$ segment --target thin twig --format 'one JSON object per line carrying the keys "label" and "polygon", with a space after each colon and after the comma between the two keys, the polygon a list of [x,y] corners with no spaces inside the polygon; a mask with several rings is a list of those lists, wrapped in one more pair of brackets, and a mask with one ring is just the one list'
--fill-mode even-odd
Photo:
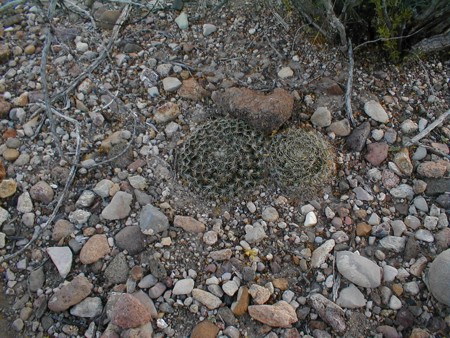
{"label": "thin twig", "polygon": [[367,41],[360,44],[355,47],[354,46],[354,51],[355,51],[360,48],[367,44],[380,42],[381,41],[387,41],[392,40],[403,39],[408,38],[417,34],[422,30],[425,28],[421,28],[421,29],[411,34],[405,36],[401,36],[388,38],[380,38],[373,40]]}
{"label": "thin twig", "polygon": [[276,53],[280,58],[280,59],[284,59],[284,57],[273,45],[268,37],[264,34],[264,38],[265,38],[269,45]]}
{"label": "thin twig", "polygon": [[22,4],[26,2],[28,0],[17,0],[9,2],[4,5],[0,7],[0,13],[2,13],[7,10],[11,8]]}
{"label": "thin twig", "polygon": [[356,125],[352,112],[351,99],[353,78],[354,62],[352,44],[351,40],[349,38],[348,43],[348,51],[349,67],[349,71],[346,89],[345,98],[345,104],[347,116],[348,119],[351,123],[354,128]]}
{"label": "thin twig", "polygon": [[68,0],[64,0],[64,3],[65,5],[68,9],[73,11],[81,16],[87,17],[90,21],[92,25],[94,30],[96,30],[97,29],[95,20],[91,14],[87,11],[76,4]]}
{"label": "thin twig", "polygon": [[421,132],[418,134],[405,144],[405,146],[410,146],[417,143],[419,141],[424,137],[429,134],[432,130],[442,123],[450,114],[450,110],[447,110],[446,112],[442,114],[434,121],[429,125]]}

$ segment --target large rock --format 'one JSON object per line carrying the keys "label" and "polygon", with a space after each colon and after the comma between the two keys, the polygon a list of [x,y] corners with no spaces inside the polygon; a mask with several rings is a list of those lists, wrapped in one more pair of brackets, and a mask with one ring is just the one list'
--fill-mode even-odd
{"label": "large rock", "polygon": [[115,235],[115,242],[117,246],[122,250],[127,250],[130,255],[134,255],[140,253],[145,249],[146,245],[146,237],[141,231],[139,226],[126,226]]}
{"label": "large rock", "polygon": [[105,256],[110,253],[110,249],[106,235],[102,234],[96,234],[91,237],[84,245],[80,253],[80,259],[81,263],[86,264],[91,264],[96,262]]}
{"label": "large rock", "polygon": [[247,122],[248,124],[265,133],[270,133],[280,128],[292,115],[294,100],[293,96],[285,90],[277,88],[270,94],[266,95],[263,93],[257,92],[247,88],[234,88],[227,88],[224,92],[213,92],[212,97],[213,101],[221,108],[232,115]]}
{"label": "large rock", "polygon": [[347,147],[350,151],[355,152],[361,152],[364,147],[366,143],[366,141],[370,133],[370,123],[368,122],[364,122],[356,128],[353,131],[347,139],[346,142]]}
{"label": "large rock", "polygon": [[119,298],[115,304],[112,312],[111,321],[113,324],[125,329],[138,327],[147,323],[151,320],[151,315],[149,309],[142,304],[138,299],[133,296],[129,294],[122,294]]}
{"label": "large rock", "polygon": [[103,210],[101,214],[102,217],[107,220],[116,220],[126,218],[129,214],[131,210],[132,195],[122,191],[118,191],[114,196],[111,201]]}
{"label": "large rock", "polygon": [[48,307],[51,311],[58,312],[62,312],[68,309],[72,306],[79,303],[88,296],[91,292],[93,286],[85,276],[79,275],[73,279],[70,283],[66,284],[51,297],[48,303]]}
{"label": "large rock", "polygon": [[357,285],[362,287],[375,288],[381,284],[381,268],[377,264],[366,258],[349,251],[341,251],[337,253],[337,267],[339,272],[350,281]]}
{"label": "large rock", "polygon": [[345,313],[343,309],[322,295],[318,293],[311,295],[310,300],[312,306],[323,320],[333,327],[334,330],[338,332],[343,332],[346,328],[346,322]]}
{"label": "large rock", "polygon": [[272,305],[253,305],[248,307],[248,312],[252,318],[272,327],[290,327],[294,323],[298,321],[297,315],[294,308],[288,303],[284,301],[280,301]]}
{"label": "large rock", "polygon": [[386,123],[389,121],[389,116],[381,105],[381,104],[373,100],[369,100],[371,101],[366,102],[364,106],[364,110],[367,115],[377,122]]}
{"label": "large rock", "polygon": [[168,219],[164,213],[163,213],[157,208],[150,204],[144,206],[140,212],[139,223],[140,228],[143,234],[148,235],[153,235],[164,231],[169,228],[169,223]]}
{"label": "large rock", "polygon": [[430,268],[429,273],[429,287],[431,292],[436,299],[440,302],[450,307],[450,249],[447,249],[438,255],[433,261]]}

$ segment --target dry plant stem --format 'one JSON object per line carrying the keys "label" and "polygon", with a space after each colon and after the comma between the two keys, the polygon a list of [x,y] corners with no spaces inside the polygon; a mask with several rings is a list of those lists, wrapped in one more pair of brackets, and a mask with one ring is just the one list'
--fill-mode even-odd
{"label": "dry plant stem", "polygon": [[340,38],[342,47],[347,45],[347,40],[345,28],[341,21],[337,18],[334,12],[333,7],[331,0],[326,0],[322,2],[324,6],[331,25],[333,27],[338,31]]}
{"label": "dry plant stem", "polygon": [[17,1],[12,1],[0,7],[0,13],[2,13],[13,7],[20,5],[26,2],[26,0],[15,0]]}
{"label": "dry plant stem", "polygon": [[77,141],[76,142],[76,148],[75,159],[72,165],[67,179],[64,188],[52,213],[49,217],[47,221],[40,225],[35,227],[34,232],[31,239],[24,247],[12,254],[6,256],[0,257],[0,262],[8,261],[17,256],[21,254],[29,248],[38,238],[42,232],[48,225],[52,223],[56,216],[74,179],[79,163],[81,151],[80,123],[77,121],[60,113],[56,110],[52,108],[52,113],[64,119],[73,124],[74,124],[75,128]]}
{"label": "dry plant stem", "polygon": [[349,72],[346,89],[345,98],[345,104],[347,116],[353,127],[357,126],[356,125],[352,112],[351,99],[353,78],[354,62],[352,44],[351,40],[349,38],[348,43],[348,50],[349,68]]}
{"label": "dry plant stem", "polygon": [[65,0],[64,3],[68,9],[72,10],[73,11],[81,16],[83,16],[89,19],[92,25],[94,30],[96,30],[97,29],[95,20],[89,12],[80,7],[76,4],[68,0]]}
{"label": "dry plant stem", "polygon": [[450,159],[450,155],[447,154],[437,149],[419,142],[415,142],[416,145],[421,146],[429,150],[437,155],[444,157],[448,159]]}
{"label": "dry plant stem", "polygon": [[355,51],[360,48],[367,44],[380,42],[381,41],[387,41],[392,40],[403,39],[408,38],[417,34],[422,30],[425,28],[423,28],[411,34],[405,36],[401,36],[388,38],[380,38],[373,40],[367,41],[360,44],[355,47],[354,50]]}
{"label": "dry plant stem", "polygon": [[443,122],[450,114],[450,110],[447,110],[446,112],[442,114],[434,121],[427,127],[421,132],[414,137],[408,142],[404,145],[406,146],[410,146],[417,143],[419,141],[427,135],[435,128]]}

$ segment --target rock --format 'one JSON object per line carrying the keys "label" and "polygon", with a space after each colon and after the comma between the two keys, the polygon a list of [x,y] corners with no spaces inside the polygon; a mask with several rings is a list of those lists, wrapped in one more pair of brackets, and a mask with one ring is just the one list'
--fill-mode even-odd
{"label": "rock", "polygon": [[211,321],[207,320],[203,320],[203,321],[197,324],[196,324],[191,333],[190,338],[215,338],[219,332],[220,331],[219,327],[212,323]]}
{"label": "rock", "polygon": [[99,12],[95,17],[97,23],[100,28],[108,30],[112,30],[121,14],[121,10],[102,10],[104,9],[97,11]]}
{"label": "rock", "polygon": [[417,209],[426,213],[428,212],[428,205],[424,197],[422,196],[416,196],[418,197],[414,198],[413,203],[414,205]]}
{"label": "rock", "polygon": [[183,80],[182,85],[177,92],[180,97],[191,100],[195,101],[199,101],[203,99],[204,98],[209,96],[209,92],[202,87],[194,78],[189,78],[191,79]]}
{"label": "rock", "polygon": [[154,118],[155,122],[160,123],[164,123],[172,121],[176,119],[181,113],[181,111],[179,107],[176,103],[171,102],[167,102],[161,106],[156,109],[156,113],[154,114]]}
{"label": "rock", "polygon": [[400,181],[400,178],[392,171],[388,169],[384,169],[382,173],[382,182],[385,188],[389,190],[397,186]]}
{"label": "rock", "polygon": [[182,84],[180,80],[178,78],[172,77],[167,77],[162,80],[164,90],[169,93],[174,92],[175,92],[180,88]]}
{"label": "rock", "polygon": [[313,251],[311,261],[311,267],[314,268],[319,268],[326,260],[328,256],[328,255],[333,249],[335,245],[335,241],[333,239],[329,239],[331,240],[328,240],[319,247]]}
{"label": "rock", "polygon": [[385,325],[380,325],[382,326],[378,326],[376,330],[377,332],[382,334],[384,338],[400,338],[403,336],[400,336],[395,328],[391,326]]}
{"label": "rock", "polygon": [[427,187],[425,193],[430,196],[444,194],[444,193],[448,193],[449,190],[450,192],[450,179],[444,178],[446,179],[436,179],[428,180],[426,181],[427,185]]}
{"label": "rock", "polygon": [[20,154],[18,150],[17,149],[13,149],[7,148],[3,153],[2,155],[5,160],[9,162],[13,162],[18,158]]}
{"label": "rock", "polygon": [[32,211],[33,211],[33,205],[30,194],[26,191],[19,196],[17,203],[17,210],[22,213],[28,213]]}
{"label": "rock", "polygon": [[440,178],[444,176],[447,170],[447,166],[442,162],[427,161],[419,164],[417,168],[417,172],[420,176],[428,178]]}
{"label": "rock", "polygon": [[450,307],[450,290],[449,286],[450,276],[450,249],[447,249],[439,254],[433,261],[430,268],[428,277],[429,283],[429,288],[434,297],[440,302]]}
{"label": "rock", "polygon": [[288,78],[293,76],[294,74],[293,70],[289,67],[284,67],[280,69],[277,74],[280,79],[283,79]]}
{"label": "rock", "polygon": [[322,319],[327,323],[337,332],[342,332],[346,330],[346,320],[344,310],[340,307],[320,294],[317,293],[310,296],[310,300],[313,307],[317,312]]}
{"label": "rock", "polygon": [[54,193],[52,188],[51,188],[49,184],[44,181],[39,181],[39,182],[32,186],[30,190],[30,195],[33,200],[44,203],[44,204],[48,204],[52,201],[54,197]]}
{"label": "rock", "polygon": [[147,323],[151,320],[151,315],[149,309],[144,306],[138,299],[129,294],[122,294],[116,302],[113,309],[111,317],[111,323],[125,329],[138,327]]}
{"label": "rock", "polygon": [[209,231],[205,232],[202,238],[203,242],[208,245],[214,245],[218,240],[218,236],[217,232],[213,231]]}
{"label": "rock", "polygon": [[258,222],[256,222],[252,225],[246,225],[245,228],[245,233],[246,231],[245,237],[245,241],[249,243],[249,244],[253,244],[258,243],[267,237],[264,227]]}
{"label": "rock", "polygon": [[106,268],[104,272],[104,276],[109,285],[124,283],[127,281],[129,270],[128,264],[125,255],[122,253],[118,253],[113,259]]}
{"label": "rock", "polygon": [[[151,274],[147,274],[149,275],[144,276],[137,286],[142,289],[146,289],[151,287],[155,285],[157,282],[158,281],[156,277]],[[189,283],[187,282],[186,282],[184,283]]]}
{"label": "rock", "polygon": [[168,63],[162,63],[164,64],[159,64],[156,69],[157,73],[162,77],[168,77],[172,69],[172,64]]}
{"label": "rock", "polygon": [[223,93],[215,92],[211,95],[213,100],[220,108],[236,117],[245,121],[256,129],[269,134],[273,131],[278,130],[292,115],[294,100],[293,96],[285,90],[277,88],[270,94],[266,95],[247,88],[233,88],[226,89]]}
{"label": "rock", "polygon": [[185,295],[190,294],[193,289],[194,285],[194,280],[190,278],[186,278],[188,279],[182,279],[177,282],[176,283],[172,291],[172,294],[175,295]]}
{"label": "rock", "polygon": [[384,248],[388,250],[392,250],[398,253],[402,252],[404,250],[406,243],[406,237],[388,236],[386,236],[380,240],[380,245]]}
{"label": "rock", "polygon": [[217,27],[215,25],[206,23],[208,24],[203,24],[203,34],[204,36],[208,36],[214,33],[217,29]]}
{"label": "rock", "polygon": [[374,197],[361,187],[359,186],[355,188],[354,187],[353,191],[356,195],[356,197],[358,200],[365,201],[373,201],[374,199]]}
{"label": "rock", "polygon": [[273,207],[266,207],[263,211],[261,216],[264,221],[269,222],[274,222],[278,220],[279,216],[278,211]]}
{"label": "rock", "polygon": [[365,113],[374,120],[381,123],[387,123],[389,120],[389,116],[381,105],[381,104],[373,100],[372,100],[365,102],[364,109]]}
{"label": "rock", "polygon": [[397,187],[393,188],[389,191],[391,195],[395,198],[406,198],[409,200],[411,200],[414,196],[414,192],[413,188],[409,185],[405,184],[401,184]]}
{"label": "rock", "polygon": [[339,306],[346,308],[358,308],[363,307],[365,306],[367,302],[364,296],[360,290],[355,286],[351,284],[346,288],[342,289],[336,302]]}
{"label": "rock", "polygon": [[87,242],[86,242],[81,250],[80,255],[80,260],[82,264],[91,264],[96,262],[105,256],[110,253],[110,249],[106,235],[102,234],[97,234],[89,238]]}
{"label": "rock", "polygon": [[392,295],[389,302],[389,307],[393,310],[397,310],[401,309],[402,305],[402,303],[398,297],[394,295]]}
{"label": "rock", "polygon": [[231,308],[232,311],[234,315],[239,316],[243,315],[247,312],[250,298],[248,288],[245,286],[239,287],[239,291],[235,302],[232,303]]}
{"label": "rock", "polygon": [[357,285],[362,287],[375,288],[381,284],[381,268],[376,264],[370,260],[349,251],[341,251],[336,254],[337,267],[339,272],[347,279]]}
{"label": "rock", "polygon": [[304,225],[306,227],[311,227],[317,224],[317,217],[313,210],[307,213],[305,218]]}
{"label": "rock", "polygon": [[222,261],[231,259],[232,253],[231,249],[223,249],[221,250],[211,251],[209,255],[213,260],[218,261]]}
{"label": "rock", "polygon": [[65,278],[69,273],[71,269],[73,257],[72,252],[69,247],[47,247],[47,252],[55,265],[57,267],[58,271],[62,278]]}
{"label": "rock", "polygon": [[225,282],[222,286],[222,291],[223,289],[224,293],[231,297],[238,291],[239,287],[239,285],[233,280],[232,280]]}
{"label": "rock", "polygon": [[396,153],[393,160],[394,162],[401,171],[404,174],[410,177],[413,171],[413,165],[410,159],[408,150],[407,148],[403,148],[400,152]]}
{"label": "rock", "polygon": [[167,288],[166,285],[160,282],[159,282],[149,289],[148,294],[151,299],[157,299],[161,296],[163,295]]}
{"label": "rock", "polygon": [[94,202],[95,198],[95,194],[93,191],[89,190],[84,190],[78,199],[75,205],[78,207],[87,208],[91,207]]}
{"label": "rock", "polygon": [[40,267],[35,270],[31,271],[28,281],[29,291],[31,292],[35,292],[43,287],[45,282],[45,275],[43,267]]}
{"label": "rock", "polygon": [[261,286],[257,284],[252,284],[249,289],[249,293],[252,297],[252,298],[255,303],[260,305],[266,303],[269,299],[271,295],[271,294],[270,290],[265,287]]}
{"label": "rock", "polygon": [[413,133],[417,131],[419,127],[418,124],[410,119],[406,119],[408,120],[403,121],[401,125],[400,126],[401,129],[404,134],[409,134]]}
{"label": "rock", "polygon": [[389,265],[385,265],[384,267],[383,265],[383,278],[384,282],[392,282],[398,274],[398,270],[394,267]]}
{"label": "rock", "polygon": [[[7,210],[6,210],[1,207],[0,208],[0,225],[1,225],[6,221],[9,219],[10,215]],[[5,231],[4,228],[3,231]]]}
{"label": "rock", "polygon": [[[0,99],[0,117],[6,116],[9,112],[11,108],[11,104],[3,99],[3,96],[1,96]],[[1,57],[1,44],[0,46],[0,59]]]}
{"label": "rock", "polygon": [[423,159],[427,156],[427,149],[425,147],[421,146],[419,146],[414,153],[412,157],[413,160],[418,161],[422,160]]}
{"label": "rock", "polygon": [[366,143],[366,141],[370,133],[370,123],[368,122],[364,122],[356,128],[353,131],[347,139],[346,142],[347,147],[350,151],[355,152],[361,152],[364,147]]}
{"label": "rock", "polygon": [[185,30],[188,29],[189,25],[188,21],[188,17],[186,13],[185,12],[181,12],[179,16],[175,18],[175,22],[181,30]]}
{"label": "rock", "polygon": [[426,330],[419,328],[414,328],[411,333],[409,337],[410,338],[429,338],[430,336],[430,335]]}
{"label": "rock", "polygon": [[109,191],[110,193],[110,189],[114,186],[114,183],[111,181],[106,179],[102,179],[104,180],[99,181],[93,189],[94,192],[98,195],[103,198],[106,198],[110,196]]}
{"label": "rock", "polygon": [[146,241],[145,236],[141,231],[139,226],[126,226],[115,235],[115,244],[122,250],[126,250],[131,255],[135,255],[141,252],[145,249],[146,245]]}
{"label": "rock", "polygon": [[206,228],[205,224],[193,218],[194,217],[176,215],[174,218],[174,226],[176,227],[180,227],[187,232],[192,233],[202,233],[204,232]]}
{"label": "rock", "polygon": [[131,208],[130,206],[133,198],[131,194],[122,191],[118,191],[113,197],[111,201],[103,210],[101,214],[102,217],[107,220],[115,220],[122,219],[126,218],[130,214]]}
{"label": "rock", "polygon": [[221,299],[214,295],[209,292],[196,288],[192,289],[192,294],[193,298],[211,310],[218,308],[222,303]]}
{"label": "rock", "polygon": [[358,223],[356,227],[356,235],[362,237],[368,236],[372,231],[372,226],[364,222],[360,222],[362,223]]}
{"label": "rock", "polygon": [[315,111],[311,117],[311,121],[315,126],[320,127],[329,127],[332,121],[332,116],[330,111],[325,107],[318,107]]}
{"label": "rock", "polygon": [[297,315],[294,308],[288,303],[284,301],[279,301],[273,305],[252,305],[248,307],[248,311],[251,317],[254,319],[272,327],[280,327],[284,328],[289,327],[298,320]]}
{"label": "rock", "polygon": [[344,137],[350,135],[351,131],[352,131],[350,123],[347,119],[342,119],[342,120],[334,122],[328,127],[327,131],[330,132],[334,133],[336,136],[340,137]]}
{"label": "rock", "polygon": [[157,208],[149,204],[144,206],[141,210],[139,218],[139,226],[142,233],[146,235],[152,235],[160,233],[168,229],[169,227],[169,222],[167,216],[163,213]]}
{"label": "rock", "polygon": [[373,165],[378,166],[387,158],[388,154],[389,147],[387,143],[380,142],[377,142],[367,145],[368,150],[365,159]]}
{"label": "rock", "polygon": [[48,302],[48,307],[51,311],[58,312],[62,312],[68,309],[72,306],[78,304],[90,294],[93,286],[85,276],[79,275],[72,280],[72,281],[65,285],[59,290],[55,292]]}
{"label": "rock", "polygon": [[100,297],[88,297],[70,309],[70,314],[71,314],[78,317],[89,318],[93,318],[101,314],[103,310],[103,307],[102,302]]}

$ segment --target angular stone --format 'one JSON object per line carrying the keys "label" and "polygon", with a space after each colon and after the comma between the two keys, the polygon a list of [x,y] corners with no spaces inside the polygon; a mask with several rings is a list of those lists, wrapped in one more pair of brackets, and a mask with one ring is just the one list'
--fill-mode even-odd
{"label": "angular stone", "polygon": [[344,310],[340,307],[320,294],[317,293],[310,296],[310,300],[313,307],[317,312],[322,319],[327,323],[337,332],[344,332],[346,329],[346,319]]}
{"label": "angular stone", "polygon": [[67,237],[71,235],[74,232],[75,228],[73,224],[66,220],[62,219],[59,219],[55,224],[53,228],[52,237],[53,241],[58,242],[62,239]]}
{"label": "angular stone", "polygon": [[202,87],[194,78],[189,78],[191,79],[183,80],[182,85],[178,91],[178,95],[183,98],[195,101],[199,101],[206,97],[208,97],[210,94],[207,90]]}
{"label": "angular stone", "polygon": [[111,317],[111,323],[125,329],[138,327],[147,323],[151,320],[151,315],[149,309],[144,306],[138,299],[129,294],[122,294],[116,302],[113,309]]}
{"label": "angular stone", "polygon": [[29,285],[29,291],[31,292],[35,292],[43,287],[45,282],[45,275],[43,267],[39,267],[38,269],[34,270],[30,273],[28,287]]}
{"label": "angular stone", "polygon": [[70,309],[70,313],[75,316],[79,317],[88,318],[93,318],[101,314],[103,309],[103,305],[100,297],[88,297],[81,301],[81,302]]}
{"label": "angular stone", "polygon": [[336,302],[339,306],[346,308],[358,308],[363,307],[365,306],[367,302],[364,296],[360,290],[355,286],[355,285],[351,284],[346,288],[342,289],[338,298]]}
{"label": "angular stone", "polygon": [[107,220],[115,220],[122,219],[126,218],[130,214],[131,208],[130,206],[133,198],[131,194],[122,191],[118,191],[113,197],[111,201],[103,210],[101,214],[102,217]]}
{"label": "angular stone", "polygon": [[190,278],[186,278],[188,279],[184,279],[177,281],[172,291],[172,294],[175,295],[185,295],[190,294],[193,289],[194,285],[194,280]]}
{"label": "angular stone", "polygon": [[196,324],[192,331],[190,335],[190,338],[215,338],[219,332],[220,331],[219,327],[215,325],[215,324],[208,320],[204,320],[197,324]]}
{"label": "angular stone", "polygon": [[413,165],[409,156],[409,153],[407,148],[403,148],[402,150],[395,154],[393,161],[404,175],[410,176],[412,174],[413,170]]}
{"label": "angular stone", "polygon": [[238,294],[235,302],[232,303],[231,308],[232,311],[234,315],[239,316],[240,316],[246,313],[248,308],[250,298],[248,288],[245,286],[243,286],[239,288]]}
{"label": "angular stone", "polygon": [[217,29],[217,27],[216,26],[212,24],[206,23],[207,24],[203,24],[203,34],[204,36],[208,36],[214,33]]}
{"label": "angular stone", "polygon": [[47,252],[55,265],[57,267],[58,271],[62,278],[65,278],[69,273],[71,269],[73,257],[71,249],[68,247],[47,247]]}
{"label": "angular stone", "polygon": [[381,142],[377,142],[367,145],[368,150],[365,159],[369,162],[374,166],[378,166],[386,159],[388,155],[388,151],[389,147],[387,143]]}
{"label": "angular stone", "polygon": [[364,109],[365,113],[374,120],[381,123],[387,123],[389,120],[389,116],[381,105],[381,104],[373,100],[372,100],[365,102]]}
{"label": "angular stone", "polygon": [[209,292],[199,289],[195,288],[192,290],[192,294],[193,298],[211,310],[218,308],[222,303],[221,299],[214,295]]}
{"label": "angular stone", "polygon": [[283,89],[277,88],[270,94],[266,95],[247,88],[239,88],[233,87],[227,89],[223,92],[213,92],[212,97],[213,101],[222,109],[228,112],[234,116],[245,121],[256,129],[266,133],[270,133],[278,129],[291,117],[294,103],[294,98],[290,93]]}
{"label": "angular stone", "polygon": [[398,253],[402,252],[404,250],[406,243],[406,237],[388,236],[386,236],[380,240],[380,245],[384,248],[388,250],[392,250]]}
{"label": "angular stone", "polygon": [[44,181],[39,181],[39,182],[32,186],[30,190],[30,195],[33,200],[44,203],[44,204],[48,204],[53,200],[54,196],[54,192],[50,185]]}
{"label": "angular stone", "polygon": [[350,123],[347,119],[342,119],[342,120],[331,123],[327,130],[329,132],[333,132],[336,136],[340,137],[344,137],[350,135],[351,131],[352,131]]}
{"label": "angular stone", "polygon": [[209,257],[216,261],[221,261],[228,260],[231,258],[232,254],[232,250],[230,249],[221,249],[223,250],[219,250],[210,252]]}
{"label": "angular stone", "polygon": [[93,286],[85,276],[79,275],[73,279],[70,283],[66,284],[51,297],[48,303],[48,307],[51,311],[58,312],[62,312],[68,309],[72,306],[79,303],[88,296],[91,292]]}
{"label": "angular stone", "polygon": [[414,197],[414,193],[413,189],[410,185],[406,184],[401,184],[397,187],[393,188],[389,191],[392,196],[396,198],[406,198],[410,200]]}
{"label": "angular stone", "polygon": [[370,133],[370,123],[368,122],[364,122],[356,128],[353,131],[347,139],[346,142],[347,147],[350,151],[355,152],[361,152],[364,147],[366,143],[366,141]]}
{"label": "angular stone", "polygon": [[266,303],[269,299],[271,295],[270,290],[265,287],[261,286],[257,284],[252,284],[249,290],[249,294],[251,295],[254,302],[259,305]]}
{"label": "angular stone", "polygon": [[428,178],[440,178],[444,176],[447,170],[447,168],[446,164],[442,162],[427,161],[419,164],[417,168],[417,172],[420,176]]}
{"label": "angular stone", "polygon": [[104,275],[108,284],[113,285],[123,283],[125,283],[127,280],[129,269],[127,261],[125,255],[121,252],[113,258],[113,259],[105,270]]}
{"label": "angular stone", "polygon": [[[1,207],[0,208],[0,225],[1,225],[5,222],[10,218],[10,216],[9,212]],[[5,231],[4,228],[3,231]]]}
{"label": "angular stone", "polygon": [[318,107],[315,111],[311,117],[311,121],[315,126],[320,127],[329,127],[332,121],[332,116],[330,111],[325,107]]}
{"label": "angular stone", "polygon": [[180,88],[182,84],[180,80],[178,78],[172,77],[167,77],[162,80],[164,90],[169,93],[171,92],[175,92]]}
{"label": "angular stone", "polygon": [[180,227],[187,232],[194,233],[202,233],[204,232],[206,228],[205,224],[189,216],[184,216],[176,215],[174,218],[174,226],[176,227]]}
{"label": "angular stone", "polygon": [[328,255],[333,249],[335,245],[335,241],[333,239],[329,239],[331,240],[328,240],[319,247],[313,251],[311,261],[311,267],[314,268],[319,268],[326,260]]}
{"label": "angular stone", "polygon": [[161,106],[156,109],[156,113],[154,114],[154,118],[155,122],[160,123],[166,123],[175,120],[181,113],[181,111],[179,107],[176,103],[171,102],[167,102]]}
{"label": "angular stone", "polygon": [[381,284],[381,268],[371,260],[356,254],[349,251],[339,251],[336,256],[338,271],[347,279],[357,285],[362,287],[375,288]]}
{"label": "angular stone", "polygon": [[298,321],[297,315],[294,308],[288,303],[284,301],[279,301],[273,305],[252,305],[248,307],[248,311],[251,317],[254,319],[272,327],[280,327],[284,328],[289,327],[294,323]]}
{"label": "angular stone", "polygon": [[102,234],[97,234],[89,238],[87,242],[86,242],[81,250],[80,255],[80,260],[82,264],[91,264],[96,262],[105,256],[110,253],[110,249],[106,235]]}
{"label": "angular stone", "polygon": [[283,79],[288,78],[293,76],[294,74],[293,70],[289,67],[284,67],[280,69],[277,74],[279,78]]}
{"label": "angular stone", "polygon": [[131,255],[135,255],[145,250],[146,244],[146,237],[141,231],[139,226],[126,226],[115,235],[115,244],[122,250],[126,250]]}

